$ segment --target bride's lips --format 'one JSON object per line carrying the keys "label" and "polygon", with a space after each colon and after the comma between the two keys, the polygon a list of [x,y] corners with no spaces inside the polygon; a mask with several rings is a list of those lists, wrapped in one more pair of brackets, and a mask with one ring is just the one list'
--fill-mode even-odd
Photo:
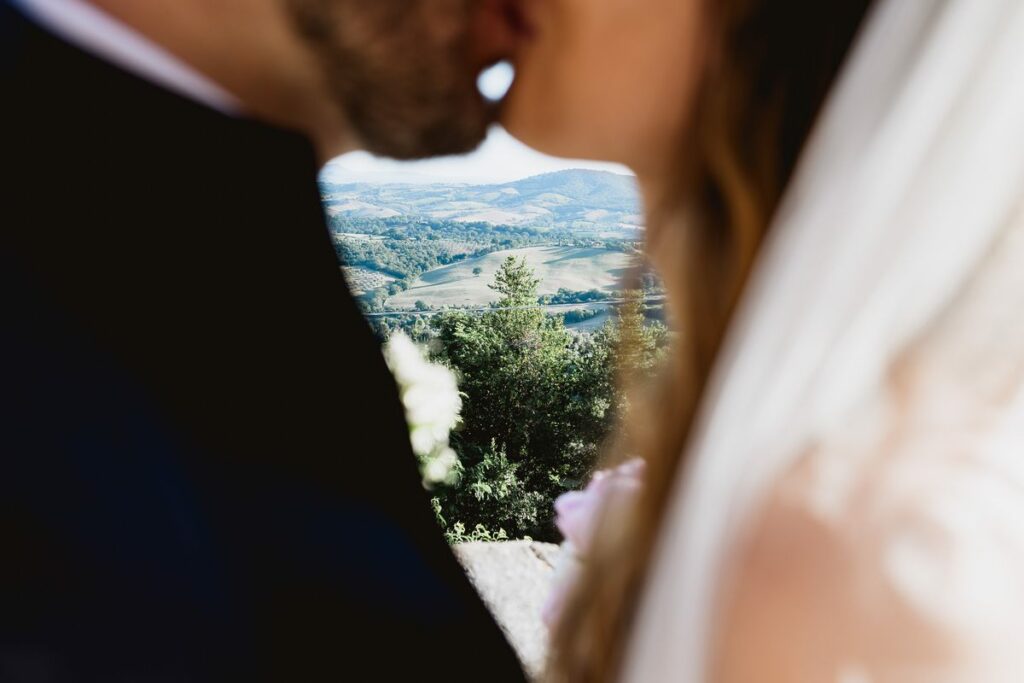
{"label": "bride's lips", "polygon": [[534,35],[534,27],[526,12],[523,0],[480,0],[473,27],[474,60],[482,69],[503,60],[512,59],[522,44]]}

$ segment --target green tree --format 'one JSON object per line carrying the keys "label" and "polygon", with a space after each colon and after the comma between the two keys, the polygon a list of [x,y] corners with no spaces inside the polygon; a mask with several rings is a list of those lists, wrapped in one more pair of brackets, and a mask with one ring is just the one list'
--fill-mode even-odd
{"label": "green tree", "polygon": [[502,529],[512,535],[554,540],[558,537],[552,522],[554,497],[580,484],[593,468],[600,443],[609,429],[614,388],[607,339],[578,339],[566,331],[560,317],[548,316],[536,305],[538,281],[526,262],[509,257],[502,265],[490,286],[498,295],[490,311],[480,316],[459,312],[440,314],[435,320],[437,339],[435,357],[458,371],[463,395],[463,427],[452,439],[466,472],[460,485],[437,495],[443,518],[463,523],[468,529],[481,525],[491,531]]}
{"label": "green tree", "polygon": [[537,287],[541,281],[536,277],[524,258],[519,259],[508,255],[495,275],[494,280],[488,287],[502,296],[493,305],[499,307],[531,307],[535,305],[537,300]]}
{"label": "green tree", "polygon": [[663,323],[647,321],[647,310],[644,291],[637,289],[623,291],[623,304],[619,307],[617,323],[609,330],[609,342],[619,367],[627,376],[642,380],[647,378],[659,364],[668,341],[668,332]]}

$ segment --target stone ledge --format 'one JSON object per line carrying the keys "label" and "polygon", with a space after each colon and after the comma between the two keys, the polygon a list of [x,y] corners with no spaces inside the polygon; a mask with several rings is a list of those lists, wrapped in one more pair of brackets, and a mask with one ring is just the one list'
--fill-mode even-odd
{"label": "stone ledge", "polygon": [[553,579],[559,547],[552,544],[527,541],[510,541],[495,543],[474,542],[454,546],[453,550],[472,582],[519,656],[529,674],[535,677],[542,671],[547,652],[548,630],[541,620],[541,612]]}

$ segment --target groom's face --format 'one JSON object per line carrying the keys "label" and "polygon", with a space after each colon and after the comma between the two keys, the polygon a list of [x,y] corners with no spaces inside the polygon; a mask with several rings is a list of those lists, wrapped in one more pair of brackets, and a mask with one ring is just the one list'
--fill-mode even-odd
{"label": "groom's face", "polygon": [[363,148],[375,153],[402,159],[466,152],[478,145],[494,117],[494,106],[480,95],[475,84],[480,70],[489,64],[512,55],[515,39],[514,21],[505,21],[506,0],[285,0],[305,40],[310,44],[325,75],[329,93]]}

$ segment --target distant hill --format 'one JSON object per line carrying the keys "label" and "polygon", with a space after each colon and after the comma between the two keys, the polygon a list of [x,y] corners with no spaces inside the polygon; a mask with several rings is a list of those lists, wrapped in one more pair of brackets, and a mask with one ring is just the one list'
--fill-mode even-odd
{"label": "distant hill", "polygon": [[503,184],[395,184],[363,183],[323,184],[322,191],[329,214],[357,218],[421,217],[464,222],[480,222],[496,224],[633,232],[641,228],[641,209],[634,177],[593,170],[568,170],[544,174]]}

